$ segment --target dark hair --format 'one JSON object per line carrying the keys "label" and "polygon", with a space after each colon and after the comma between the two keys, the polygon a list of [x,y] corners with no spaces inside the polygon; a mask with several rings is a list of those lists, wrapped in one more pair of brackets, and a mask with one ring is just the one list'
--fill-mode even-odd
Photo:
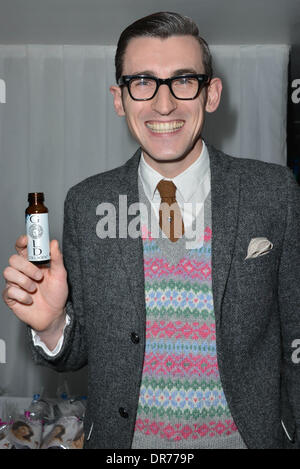
{"label": "dark hair", "polygon": [[167,38],[171,36],[192,35],[198,40],[202,51],[204,71],[211,79],[213,73],[212,66],[212,59],[208,44],[203,38],[199,36],[199,30],[196,24],[189,18],[173,12],[158,12],[142,18],[129,25],[121,34],[117,46],[115,57],[115,65],[116,79],[117,83],[122,74],[124,55],[128,44],[131,39],[139,37],[150,37]]}
{"label": "dark hair", "polygon": [[31,436],[35,435],[34,434],[30,426],[26,423],[22,421],[16,421],[12,426],[12,431],[14,432],[17,430],[21,427],[25,427],[28,429],[29,433],[28,435],[23,435],[23,439],[30,441]]}

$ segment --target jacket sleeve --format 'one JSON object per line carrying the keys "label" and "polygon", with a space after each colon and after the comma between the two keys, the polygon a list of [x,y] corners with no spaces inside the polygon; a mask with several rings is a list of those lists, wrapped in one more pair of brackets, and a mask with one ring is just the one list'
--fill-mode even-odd
{"label": "jacket sleeve", "polygon": [[[283,413],[291,414],[294,425],[293,431],[294,435],[292,435],[298,445],[300,444],[300,338],[300,188],[290,170],[287,170],[287,202],[285,234],[283,244],[280,263],[278,273],[278,297],[281,322],[282,352],[282,383],[285,391],[282,395],[283,406],[288,405],[289,411],[283,410]],[[297,346],[299,353],[297,354]]]}
{"label": "jacket sleeve", "polygon": [[66,312],[69,318],[69,323],[64,330],[64,337],[62,345],[58,353],[54,356],[49,355],[39,346],[35,346],[32,339],[32,331],[28,327],[28,333],[29,341],[34,361],[38,364],[47,366],[58,371],[64,372],[77,370],[83,367],[87,362],[87,350],[85,336],[85,319],[83,299],[81,270],[80,263],[80,250],[77,236],[76,223],[77,219],[76,215],[75,200],[72,187],[67,194],[64,206],[63,252],[64,263],[68,276],[68,281],[69,293],[66,305]]}

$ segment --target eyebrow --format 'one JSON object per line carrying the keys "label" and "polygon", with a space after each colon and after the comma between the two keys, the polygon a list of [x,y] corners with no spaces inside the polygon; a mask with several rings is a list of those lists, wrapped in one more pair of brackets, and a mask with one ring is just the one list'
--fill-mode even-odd
{"label": "eyebrow", "polygon": [[[193,68],[185,68],[183,69],[179,69],[174,71],[171,75],[171,77],[179,76],[187,74],[198,74],[200,73]],[[132,75],[139,75],[156,76],[155,72],[154,72],[150,70],[141,70],[143,71],[138,71],[131,74]]]}

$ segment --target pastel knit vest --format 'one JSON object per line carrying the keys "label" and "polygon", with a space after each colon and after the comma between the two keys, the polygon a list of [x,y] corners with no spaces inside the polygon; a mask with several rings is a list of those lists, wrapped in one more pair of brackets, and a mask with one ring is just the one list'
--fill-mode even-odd
{"label": "pastel knit vest", "polygon": [[[204,242],[202,248],[188,249],[185,237],[174,243],[165,238],[151,238],[151,233],[142,225],[144,260],[146,314],[146,344],[139,400],[132,448],[167,449],[246,448],[231,415],[222,387],[218,367],[216,349],[216,335],[211,274],[211,240],[212,236],[211,217],[211,201],[209,193],[204,204]],[[139,180],[140,202],[145,203],[150,214],[151,207]]]}

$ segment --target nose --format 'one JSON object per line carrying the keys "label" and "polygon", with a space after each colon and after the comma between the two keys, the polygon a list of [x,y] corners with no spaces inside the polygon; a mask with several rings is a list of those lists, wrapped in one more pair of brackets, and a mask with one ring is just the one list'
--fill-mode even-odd
{"label": "nose", "polygon": [[176,99],[171,93],[170,89],[167,85],[163,84],[159,88],[155,96],[152,101],[152,109],[162,115],[168,115],[172,112],[177,108],[177,104]]}

